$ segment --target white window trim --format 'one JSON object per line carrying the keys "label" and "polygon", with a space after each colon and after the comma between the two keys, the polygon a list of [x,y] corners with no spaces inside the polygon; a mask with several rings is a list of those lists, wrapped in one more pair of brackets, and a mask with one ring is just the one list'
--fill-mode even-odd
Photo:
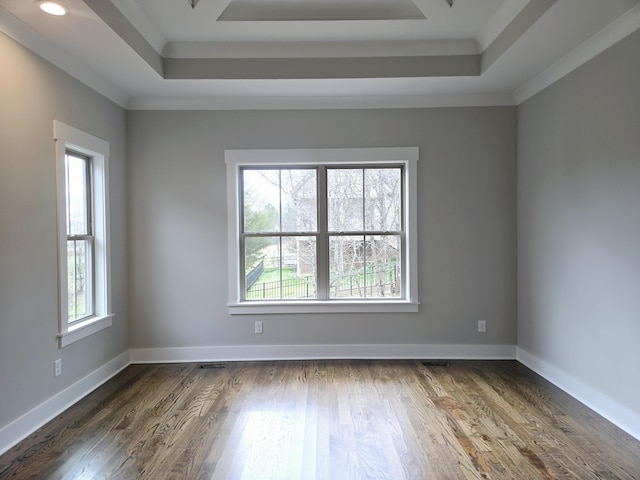
{"label": "white window trim", "polygon": [[[233,315],[246,314],[329,313],[376,313],[417,312],[419,307],[418,292],[417,205],[417,177],[416,172],[419,155],[419,147],[382,147],[374,148],[297,149],[237,150],[225,150],[225,161],[227,165],[228,245],[228,312]],[[403,265],[407,271],[406,278],[406,299],[357,300],[297,301],[278,301],[270,302],[240,301],[240,277],[239,273],[240,255],[239,241],[240,169],[245,166],[260,165],[291,165],[342,164],[344,163],[355,164],[396,163],[404,165],[405,184],[408,192],[405,211],[406,260]]]}
{"label": "white window trim", "polygon": [[[56,163],[58,246],[59,327],[58,331],[59,347],[61,348],[107,328],[112,325],[110,258],[110,241],[109,184],[108,179],[110,147],[109,143],[99,138],[58,121],[53,121],[53,136],[55,144]],[[94,246],[95,264],[95,315],[81,321],[69,324],[68,320],[66,230],[65,182],[65,156],[68,149],[90,157],[92,164],[92,201],[95,242]]]}

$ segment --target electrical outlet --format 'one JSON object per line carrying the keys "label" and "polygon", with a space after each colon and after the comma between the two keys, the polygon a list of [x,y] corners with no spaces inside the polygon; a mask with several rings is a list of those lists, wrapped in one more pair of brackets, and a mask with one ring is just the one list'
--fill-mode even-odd
{"label": "electrical outlet", "polygon": [[482,320],[478,321],[478,332],[483,333],[487,332],[486,331],[486,321]]}
{"label": "electrical outlet", "polygon": [[54,361],[54,376],[60,376],[62,372],[62,366],[61,359],[58,359]]}
{"label": "electrical outlet", "polygon": [[261,321],[256,321],[255,324],[255,334],[262,334],[263,332],[263,322]]}

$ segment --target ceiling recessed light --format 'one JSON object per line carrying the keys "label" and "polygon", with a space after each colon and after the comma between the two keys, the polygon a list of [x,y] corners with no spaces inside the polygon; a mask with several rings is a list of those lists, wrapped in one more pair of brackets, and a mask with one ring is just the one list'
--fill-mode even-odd
{"label": "ceiling recessed light", "polygon": [[49,14],[57,16],[61,16],[66,14],[65,8],[59,4],[54,2],[50,2],[46,1],[40,3],[40,9]]}

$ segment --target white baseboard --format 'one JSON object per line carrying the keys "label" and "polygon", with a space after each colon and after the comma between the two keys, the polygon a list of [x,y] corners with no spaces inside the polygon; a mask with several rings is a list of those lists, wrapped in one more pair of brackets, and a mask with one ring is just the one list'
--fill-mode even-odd
{"label": "white baseboard", "polygon": [[0,429],[0,455],[7,451],[36,430],[51,420],[114,376],[130,364],[130,352],[126,351],[91,373],[5,426]]}
{"label": "white baseboard", "polygon": [[517,360],[593,410],[640,441],[640,414],[619,403],[613,399],[562,370],[518,347],[517,352]]}
{"label": "white baseboard", "polygon": [[325,359],[478,359],[486,360],[501,359],[516,359],[516,345],[463,345],[413,344],[391,345],[352,344],[348,345],[281,345],[222,346],[169,348],[131,349],[131,363],[168,363],[218,361],[300,360]]}

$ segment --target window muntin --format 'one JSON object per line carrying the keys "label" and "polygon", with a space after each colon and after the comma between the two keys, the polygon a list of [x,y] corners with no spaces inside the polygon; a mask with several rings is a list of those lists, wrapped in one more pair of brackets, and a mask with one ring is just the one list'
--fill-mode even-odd
{"label": "window muntin", "polygon": [[[339,166],[317,165],[313,167],[242,167],[240,176],[242,192],[240,246],[244,263],[241,273],[242,301],[368,299],[403,298],[401,255],[404,243],[403,218],[403,187],[404,169],[403,165],[383,166]],[[319,259],[324,259],[327,265],[323,266]]]}

